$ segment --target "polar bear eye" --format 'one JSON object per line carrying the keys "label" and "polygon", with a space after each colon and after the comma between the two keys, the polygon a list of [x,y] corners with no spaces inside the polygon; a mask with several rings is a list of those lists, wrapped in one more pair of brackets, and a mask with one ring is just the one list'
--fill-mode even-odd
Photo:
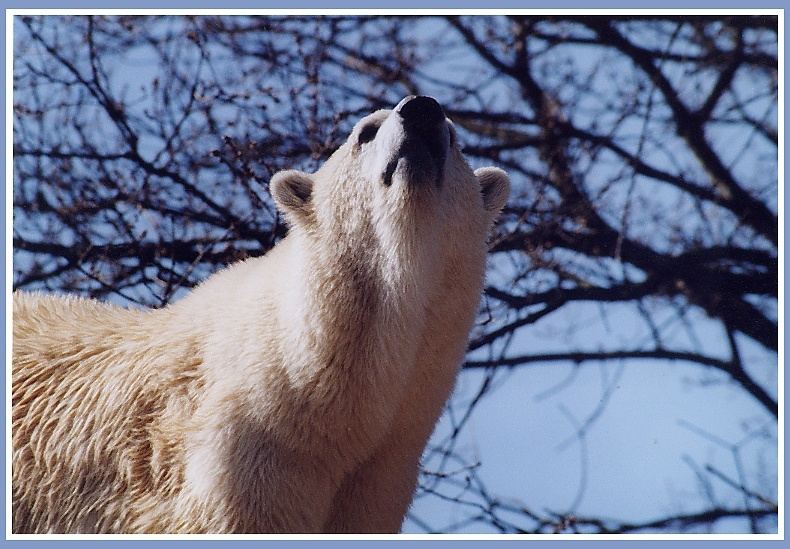
{"label": "polar bear eye", "polygon": [[364,126],[359,133],[358,140],[358,144],[363,144],[372,141],[375,137],[379,128],[379,124],[371,123]]}

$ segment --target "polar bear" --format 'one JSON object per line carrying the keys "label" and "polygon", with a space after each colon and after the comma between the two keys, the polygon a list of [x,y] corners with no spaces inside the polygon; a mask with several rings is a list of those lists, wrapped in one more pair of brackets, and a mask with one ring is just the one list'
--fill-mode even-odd
{"label": "polar bear", "polygon": [[398,532],[415,488],[421,453],[453,385],[479,301],[485,269],[487,233],[508,196],[508,177],[499,168],[470,169],[459,149],[453,126],[433,97],[408,96],[392,110],[380,110],[360,120],[344,143],[315,174],[281,171],[270,182],[270,193],[289,224],[289,234],[263,257],[242,261],[212,276],[183,299],[161,310],[130,310],[81,298],[15,293],[13,313],[12,430],[12,532],[238,533]]}

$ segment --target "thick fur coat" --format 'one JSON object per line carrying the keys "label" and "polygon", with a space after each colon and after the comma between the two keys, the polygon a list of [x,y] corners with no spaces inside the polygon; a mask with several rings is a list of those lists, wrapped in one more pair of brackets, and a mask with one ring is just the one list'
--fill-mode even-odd
{"label": "thick fur coat", "polygon": [[481,293],[489,228],[508,195],[507,177],[501,170],[486,167],[473,173],[460,153],[450,121],[410,123],[405,113],[410,97],[393,110],[378,111],[360,121],[345,144],[314,174],[281,171],[271,181],[271,193],[290,225],[289,235],[265,256],[238,263],[214,275],[180,301],[160,310],[130,310],[81,298],[15,293],[13,314],[12,527],[14,532],[232,533],[237,532],[398,532],[414,491],[421,453],[454,383]]}

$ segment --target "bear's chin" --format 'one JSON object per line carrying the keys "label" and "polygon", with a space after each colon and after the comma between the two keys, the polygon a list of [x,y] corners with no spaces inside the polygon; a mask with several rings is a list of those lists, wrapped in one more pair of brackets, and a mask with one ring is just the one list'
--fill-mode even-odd
{"label": "bear's chin", "polygon": [[405,154],[399,154],[387,163],[383,177],[383,182],[386,187],[391,187],[395,181],[412,188],[420,188],[426,186],[441,187],[443,176],[444,160],[435,158],[424,149],[420,150],[409,151]]}
{"label": "bear's chin", "polygon": [[441,187],[444,171],[429,158],[418,158],[401,156],[391,160],[388,164],[383,176],[383,182],[385,187],[390,187],[394,184],[399,184],[412,189],[420,189],[426,187],[433,187],[437,188]]}

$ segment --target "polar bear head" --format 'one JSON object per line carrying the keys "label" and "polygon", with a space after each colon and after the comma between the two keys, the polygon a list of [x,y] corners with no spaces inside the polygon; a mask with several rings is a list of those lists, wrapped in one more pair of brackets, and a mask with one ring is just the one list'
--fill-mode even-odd
{"label": "polar bear head", "polygon": [[[399,272],[421,277],[436,275],[447,254],[463,255],[464,250],[475,252],[475,262],[484,261],[486,238],[492,223],[507,199],[509,186],[506,173],[498,168],[481,168],[473,172],[461,153],[454,128],[437,101],[427,96],[408,96],[391,110],[379,110],[361,119],[355,126],[347,140],[315,174],[292,170],[276,173],[270,184],[271,194],[294,232],[320,253],[381,266],[392,274]],[[456,256],[456,262],[465,260]]]}

